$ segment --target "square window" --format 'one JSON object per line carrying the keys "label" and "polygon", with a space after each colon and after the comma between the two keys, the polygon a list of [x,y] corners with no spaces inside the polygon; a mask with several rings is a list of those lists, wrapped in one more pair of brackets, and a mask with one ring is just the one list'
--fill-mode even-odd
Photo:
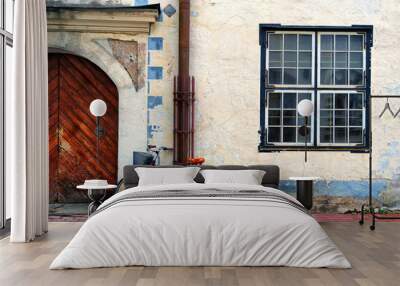
{"label": "square window", "polygon": [[299,52],[299,67],[302,68],[311,68],[312,66],[312,53],[310,52]]}
{"label": "square window", "polygon": [[304,84],[302,85],[307,85],[311,84],[311,76],[312,70],[310,69],[299,69],[298,72],[298,83],[299,85]]}
{"label": "square window", "polygon": [[347,111],[341,110],[340,111],[336,110],[335,113],[335,126],[346,126],[347,124]]}
{"label": "square window", "polygon": [[347,73],[348,73],[347,69],[336,69],[335,72],[335,84],[338,85],[346,85],[348,81],[347,78]]}
{"label": "square window", "polygon": [[351,35],[350,38],[350,50],[353,51],[362,51],[363,49],[363,36],[361,35]]}
{"label": "square window", "polygon": [[268,94],[269,102],[269,108],[281,108],[281,93],[270,93]]}
{"label": "square window", "polygon": [[329,110],[321,110],[320,115],[320,126],[328,127],[333,126],[333,111]]}
{"label": "square window", "polygon": [[269,125],[276,126],[280,126],[281,124],[281,111],[279,110],[269,110],[268,113],[268,121]]}
{"label": "square window", "polygon": [[320,142],[323,143],[332,143],[333,141],[333,128],[329,128],[323,127],[325,128],[320,128]]}
{"label": "square window", "polygon": [[312,50],[312,36],[310,35],[299,35],[299,49],[305,51],[303,50],[310,51]]}
{"label": "square window", "polygon": [[361,111],[349,111],[349,125],[352,126],[360,126],[361,128],[363,121],[363,112]]}
{"label": "square window", "polygon": [[361,52],[351,52],[350,55],[350,68],[362,68],[363,66],[363,53]]}
{"label": "square window", "polygon": [[346,35],[336,35],[335,38],[335,50],[338,51],[347,51],[348,49],[348,36]]}
{"label": "square window", "polygon": [[269,127],[267,130],[268,138],[268,142],[281,142],[281,128],[279,127]]}
{"label": "square window", "polygon": [[345,93],[338,93],[336,94],[335,95],[335,109],[347,109],[347,96],[349,96]]}
{"label": "square window", "polygon": [[336,126],[335,130],[335,134],[334,132],[335,138],[334,137],[335,143],[347,143],[347,128],[337,128]]}
{"label": "square window", "polygon": [[272,50],[282,50],[283,46],[282,44],[283,38],[284,37],[280,34],[270,34],[269,37],[269,49]]}
{"label": "square window", "polygon": [[296,93],[284,93],[284,101],[283,108],[287,108],[296,109]]}
{"label": "square window", "polygon": [[335,68],[348,68],[348,61],[347,57],[348,53],[346,52],[336,52],[335,55]]}
{"label": "square window", "polygon": [[269,54],[269,67],[278,67],[278,68],[282,67],[282,52],[270,51]]}
{"label": "square window", "polygon": [[362,85],[363,83],[363,71],[360,69],[351,69],[350,72],[350,84],[353,85]]}
{"label": "square window", "polygon": [[288,68],[284,69],[284,84],[296,84],[297,82],[297,70],[295,69],[291,69]]}
{"label": "square window", "polygon": [[297,128],[295,127],[284,127],[283,130],[283,142],[296,142],[296,132]]}
{"label": "square window", "polygon": [[320,96],[320,105],[322,109],[332,109],[333,107],[333,94],[331,93],[321,93]]}
{"label": "square window", "polygon": [[268,80],[269,84],[282,84],[282,69],[276,68],[273,68],[269,69],[269,76]]}
{"label": "square window", "polygon": [[286,52],[285,50],[284,57],[284,66],[287,67],[292,67],[296,68],[297,66],[297,52]]}
{"label": "square window", "polygon": [[362,109],[363,107],[363,94],[361,93],[354,93],[350,94],[349,102],[350,106],[349,108],[352,109]]}
{"label": "square window", "polygon": [[321,68],[333,68],[333,52],[321,52],[321,56],[320,61]]}
{"label": "square window", "polygon": [[333,69],[321,69],[320,78],[320,83],[324,85],[329,85],[333,84]]}
{"label": "square window", "polygon": [[[266,100],[266,106],[260,113],[264,113],[266,131],[262,142],[266,141],[278,146],[290,149],[294,146],[300,147],[304,145],[305,137],[298,132],[305,123],[305,118],[298,113],[297,106],[300,101],[306,99],[315,100],[316,105],[313,113],[308,121],[309,134],[308,141],[314,148],[321,146],[333,148],[346,146],[351,147],[360,144],[365,144],[365,126],[368,114],[365,110],[366,99],[365,94],[371,89],[366,84],[369,74],[365,72],[369,65],[366,61],[366,56],[370,50],[370,46],[365,42],[369,28],[364,34],[356,32],[357,28],[352,31],[346,32],[337,28],[329,33],[328,29],[312,32],[279,31],[275,34],[268,34],[268,41],[267,46],[261,45],[265,54],[268,84],[263,87],[265,92]],[[318,130],[313,130],[317,126]]]}
{"label": "square window", "polygon": [[360,144],[363,143],[363,132],[362,128],[350,128],[349,131],[349,142],[352,143],[356,143]]}
{"label": "square window", "polygon": [[334,40],[333,35],[321,35],[321,50],[326,51],[333,51],[334,49]]}
{"label": "square window", "polygon": [[297,49],[297,35],[295,34],[285,34],[284,37],[284,50],[289,50],[296,51]]}
{"label": "square window", "polygon": [[286,126],[296,126],[296,110],[284,110],[283,113],[283,125]]}

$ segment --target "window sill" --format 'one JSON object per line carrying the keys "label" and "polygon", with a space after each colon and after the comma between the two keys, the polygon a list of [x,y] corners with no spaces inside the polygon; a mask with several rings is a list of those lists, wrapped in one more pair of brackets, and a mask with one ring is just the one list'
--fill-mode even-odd
{"label": "window sill", "polygon": [[[315,152],[313,151],[322,152],[340,152],[363,153],[367,153],[369,152],[369,148],[365,146],[358,146],[360,147],[352,146],[307,146],[307,152]],[[258,150],[261,153],[267,153],[287,151],[292,151],[303,152],[306,150],[304,146],[287,146],[259,145]]]}

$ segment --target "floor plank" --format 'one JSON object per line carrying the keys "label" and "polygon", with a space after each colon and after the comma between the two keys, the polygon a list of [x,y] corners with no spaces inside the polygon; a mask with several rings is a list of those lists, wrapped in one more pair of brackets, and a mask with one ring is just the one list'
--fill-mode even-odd
{"label": "floor plank", "polygon": [[51,222],[48,234],[28,244],[10,244],[7,238],[0,240],[0,286],[49,285],[65,286],[80,285],[88,286],[109,285],[162,286],[217,286],[224,285],[231,286],[302,285],[307,286],[322,285],[389,286],[399,285],[400,261],[400,223],[379,223],[377,230],[373,232],[369,231],[368,226],[360,226],[353,222],[325,223],[321,224],[331,238],[345,254],[352,264],[353,268],[348,270],[338,269],[314,269],[279,267],[129,267],[75,270],[62,270],[52,271],[48,270],[49,265],[58,253],[63,249],[83,223],[77,222]]}

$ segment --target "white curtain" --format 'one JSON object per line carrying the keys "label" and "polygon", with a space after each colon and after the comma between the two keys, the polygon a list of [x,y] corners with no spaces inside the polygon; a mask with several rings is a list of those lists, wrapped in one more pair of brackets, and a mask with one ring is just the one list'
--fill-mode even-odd
{"label": "white curtain", "polygon": [[6,148],[7,152],[6,163],[10,173],[9,184],[12,194],[11,225],[11,233],[10,242],[26,242],[30,241],[46,232],[48,228],[48,102],[47,33],[46,0],[16,0],[15,4],[14,41],[14,72],[13,76],[14,92],[6,106],[10,107],[6,114],[7,133]]}

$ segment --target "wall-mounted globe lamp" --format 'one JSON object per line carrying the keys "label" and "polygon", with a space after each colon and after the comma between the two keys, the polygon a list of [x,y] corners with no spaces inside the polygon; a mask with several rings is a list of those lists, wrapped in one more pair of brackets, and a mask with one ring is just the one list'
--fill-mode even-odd
{"label": "wall-mounted globe lamp", "polygon": [[308,134],[310,133],[308,129],[308,117],[311,116],[314,110],[314,106],[311,100],[305,99],[298,103],[297,108],[298,113],[305,118],[305,122],[303,126],[299,129],[299,133],[303,136],[305,137],[305,162],[307,162],[307,148]]}
{"label": "wall-mounted globe lamp", "polygon": [[105,114],[107,110],[107,106],[105,102],[100,99],[96,99],[91,102],[89,109],[91,114],[96,117],[96,127],[95,131],[96,137],[96,150],[97,162],[99,165],[99,140],[104,134],[104,130],[100,123],[100,118],[105,115]]}

